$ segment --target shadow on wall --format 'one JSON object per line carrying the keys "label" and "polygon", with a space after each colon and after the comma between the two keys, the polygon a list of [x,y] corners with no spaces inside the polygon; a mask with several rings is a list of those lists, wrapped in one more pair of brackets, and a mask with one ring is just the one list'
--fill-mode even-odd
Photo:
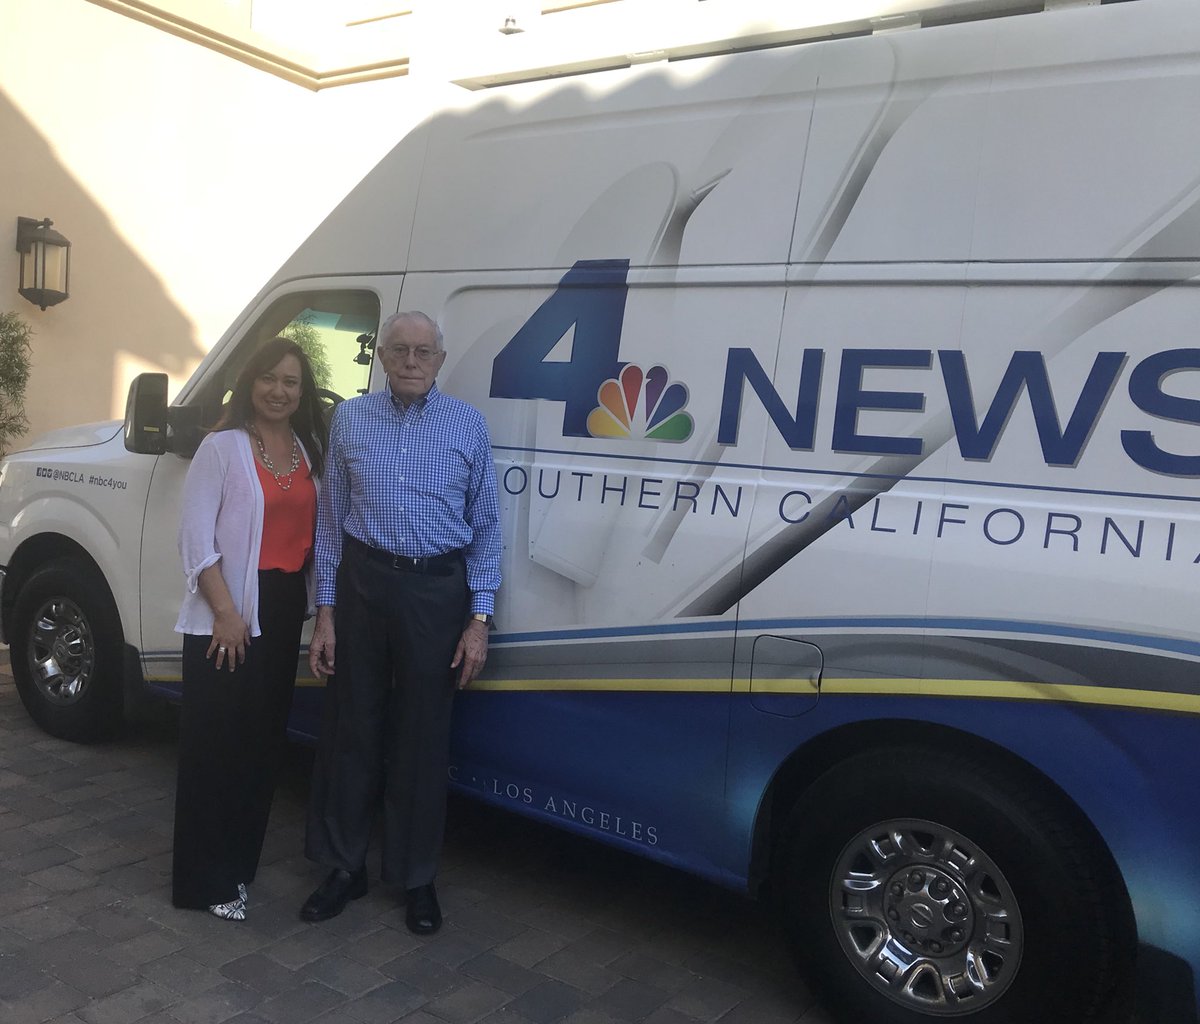
{"label": "shadow on wall", "polygon": [[[142,370],[163,370],[179,381],[205,353],[189,317],[172,299],[160,278],[128,244],[94,195],[88,192],[61,162],[53,146],[0,89],[0,137],[4,142],[5,159],[0,162],[0,195],[6,198],[0,213],[0,308],[14,310],[34,328],[33,363],[25,404],[31,429],[17,446],[50,429],[91,421],[111,419],[122,406],[130,379]],[[16,217],[50,217],[72,243],[70,299],[43,312],[17,293],[19,257],[15,251]]]}

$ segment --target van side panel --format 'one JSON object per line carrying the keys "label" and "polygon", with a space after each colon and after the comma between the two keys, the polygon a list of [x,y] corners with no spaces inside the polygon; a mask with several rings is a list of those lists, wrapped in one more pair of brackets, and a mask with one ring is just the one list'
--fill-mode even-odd
{"label": "van side panel", "polygon": [[[1079,807],[1112,851],[1134,903],[1142,939],[1196,960],[1194,820],[1173,829],[1171,804],[1194,767],[1200,640],[1188,602],[1200,552],[1196,452],[1200,363],[1193,339],[1200,137],[1177,130],[1200,97],[1200,18],[1182,6],[1067,13],[854,40],[655,73],[606,76],[602,102],[589,81],[525,89],[434,126],[402,305],[440,311],[450,350],[443,385],[486,411],[505,503],[505,576],[488,679],[458,703],[455,782],[494,801],[633,848],[639,841],[577,815],[579,807],[656,830],[641,851],[733,885],[745,884],[766,787],[805,744],[857,723],[935,723],[1027,762]],[[480,167],[510,186],[499,203],[479,192]],[[679,399],[656,420],[657,401],[668,393]]]}

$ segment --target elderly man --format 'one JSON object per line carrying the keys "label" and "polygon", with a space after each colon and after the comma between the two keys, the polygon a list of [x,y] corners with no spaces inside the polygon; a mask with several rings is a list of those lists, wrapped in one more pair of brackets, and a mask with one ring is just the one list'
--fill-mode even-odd
{"label": "elderly man", "polygon": [[500,576],[501,542],[494,466],[486,422],[476,409],[439,391],[434,382],[446,356],[438,326],[422,312],[390,316],[380,327],[378,349],[389,387],[345,402],[335,409],[319,506],[315,549],[318,615],[309,651],[313,674],[328,678],[324,725],[314,773],[306,837],[306,856],[332,870],[303,906],[300,917],[311,922],[332,918],[367,890],[365,859],[379,794],[383,793],[382,880],[405,887],[407,928],[418,934],[432,934],[442,923],[434,882],[444,829],[450,718],[454,691],[469,685],[486,661],[489,627]]}

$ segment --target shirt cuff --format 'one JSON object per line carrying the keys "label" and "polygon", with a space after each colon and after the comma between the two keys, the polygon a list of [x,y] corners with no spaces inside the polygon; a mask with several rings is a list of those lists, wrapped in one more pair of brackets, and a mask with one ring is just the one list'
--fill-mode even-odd
{"label": "shirt cuff", "polygon": [[193,594],[197,593],[199,585],[198,582],[200,575],[208,568],[218,563],[221,559],[221,553],[213,553],[201,561],[200,564],[190,570],[185,570],[185,574],[188,591]]}
{"label": "shirt cuff", "polygon": [[494,614],[495,596],[494,592],[483,591],[472,594],[470,613],[473,614],[477,613],[490,615]]}

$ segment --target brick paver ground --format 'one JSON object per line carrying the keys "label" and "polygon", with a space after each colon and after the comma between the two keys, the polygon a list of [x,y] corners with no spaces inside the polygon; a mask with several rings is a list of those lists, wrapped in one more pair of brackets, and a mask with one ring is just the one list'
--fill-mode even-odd
{"label": "brick paver ground", "polygon": [[28,720],[8,675],[0,674],[0,1017],[2,1024],[383,1024],[552,1024],[831,1023],[792,969],[777,926],[765,909],[688,876],[465,800],[453,799],[439,889],[447,924],[427,940],[408,934],[394,893],[379,884],[335,920],[312,926],[298,921],[297,908],[321,876],[301,855],[309,754],[290,751],[247,921],[239,924],[171,907],[169,882],[176,738],[171,714],[110,744],[83,747],[47,737]]}

